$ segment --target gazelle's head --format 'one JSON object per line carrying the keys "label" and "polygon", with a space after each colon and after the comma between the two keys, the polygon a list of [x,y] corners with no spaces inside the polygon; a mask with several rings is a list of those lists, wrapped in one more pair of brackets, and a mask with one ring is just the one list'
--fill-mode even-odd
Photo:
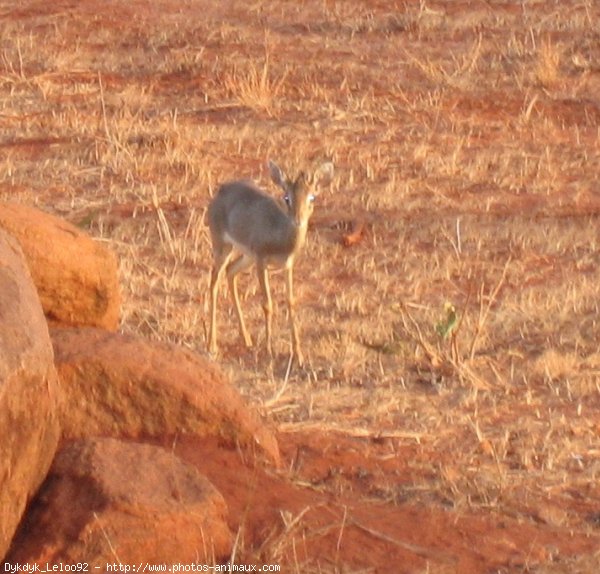
{"label": "gazelle's head", "polygon": [[287,207],[289,214],[300,228],[307,225],[314,208],[314,202],[321,190],[322,186],[327,185],[333,179],[334,168],[332,162],[325,162],[308,177],[304,172],[300,172],[295,179],[290,179],[284,175],[282,171],[273,161],[269,160],[268,165],[273,182],[281,188],[284,192],[283,199]]}

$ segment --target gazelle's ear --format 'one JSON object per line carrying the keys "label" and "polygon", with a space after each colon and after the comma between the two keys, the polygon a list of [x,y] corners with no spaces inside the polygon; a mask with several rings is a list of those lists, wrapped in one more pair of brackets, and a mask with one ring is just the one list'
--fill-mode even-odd
{"label": "gazelle's ear", "polygon": [[286,189],[284,176],[280,168],[272,160],[268,160],[268,167],[270,172],[271,178],[274,183],[280,187],[285,190]]}
{"label": "gazelle's ear", "polygon": [[316,185],[328,185],[332,181],[334,174],[334,166],[332,162],[324,162],[315,172],[314,177],[314,181]]}

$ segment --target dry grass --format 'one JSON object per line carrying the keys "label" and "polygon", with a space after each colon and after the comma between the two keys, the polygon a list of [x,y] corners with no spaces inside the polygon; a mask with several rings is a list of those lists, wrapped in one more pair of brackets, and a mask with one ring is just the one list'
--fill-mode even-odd
{"label": "dry grass", "polygon": [[[417,441],[435,463],[410,496],[462,509],[481,508],[590,531],[597,529],[589,510],[599,501],[600,368],[599,341],[600,261],[598,251],[600,113],[597,34],[600,11],[594,2],[540,3],[484,3],[420,2],[363,4],[356,2],[238,3],[229,11],[198,0],[165,17],[153,9],[113,33],[123,14],[82,17],[89,27],[74,29],[74,18],[55,18],[50,12],[1,24],[4,41],[0,53],[1,197],[34,204],[72,220],[109,244],[120,256],[124,299],[122,329],[205,351],[210,246],[203,222],[205,205],[221,181],[240,175],[266,182],[264,160],[269,157],[293,167],[327,156],[335,162],[338,179],[319,199],[307,247],[296,266],[298,303],[309,368],[288,372],[286,315],[275,313],[276,360],[270,369],[262,352],[262,311],[255,277],[241,280],[249,326],[258,336],[257,351],[241,352],[230,304],[221,306],[224,366],[241,390],[287,429],[316,428],[360,429],[363,436],[387,435],[399,443]],[[339,238],[352,222],[364,222],[367,233],[357,244],[345,249]],[[283,280],[275,275],[272,284],[277,304],[283,305]],[[456,310],[456,322],[445,337],[448,318],[448,303]],[[587,493],[575,512],[574,491]],[[592,572],[583,559],[577,571]],[[562,506],[566,512],[539,511]]]}

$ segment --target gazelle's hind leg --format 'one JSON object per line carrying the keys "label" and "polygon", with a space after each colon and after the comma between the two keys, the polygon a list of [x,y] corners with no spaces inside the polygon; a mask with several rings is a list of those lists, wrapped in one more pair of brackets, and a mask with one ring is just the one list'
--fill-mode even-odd
{"label": "gazelle's hind leg", "polygon": [[223,244],[220,249],[215,250],[214,259],[214,264],[211,272],[210,289],[211,304],[210,317],[209,346],[209,353],[216,354],[218,350],[217,339],[217,332],[216,311],[219,286],[222,274],[226,266],[231,255],[232,249],[231,245]]}
{"label": "gazelle's hind leg", "polygon": [[238,321],[240,333],[247,348],[252,346],[252,340],[246,328],[240,303],[237,286],[237,274],[252,265],[253,259],[247,255],[243,254],[228,264],[226,271],[230,290],[233,297]]}

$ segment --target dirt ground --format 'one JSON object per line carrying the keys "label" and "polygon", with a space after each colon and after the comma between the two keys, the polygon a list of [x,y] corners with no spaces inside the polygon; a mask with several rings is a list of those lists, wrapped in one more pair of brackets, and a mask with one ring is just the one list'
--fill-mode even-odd
{"label": "dirt ground", "polygon": [[241,554],[248,563],[280,563],[284,571],[379,572],[459,572],[464,573],[545,571],[541,568],[560,558],[576,570],[571,559],[593,554],[597,550],[598,539],[550,526],[537,516],[529,520],[492,512],[456,512],[438,505],[411,502],[414,466],[418,464],[436,465],[438,456],[426,457],[414,448],[406,448],[390,456],[391,446],[387,440],[365,441],[339,435],[314,432],[309,434],[293,434],[283,437],[282,446],[293,471],[284,480],[262,470],[240,466],[237,454],[224,452],[205,443],[184,440],[175,450],[183,459],[196,465],[219,486],[230,506],[230,526],[236,532],[243,531],[246,547]]}
{"label": "dirt ground", "polygon": [[18,3],[1,1],[0,100],[0,197],[35,205],[68,219],[107,244],[119,255],[124,298],[121,329],[205,352],[210,243],[204,223],[205,206],[223,180],[250,176],[270,188],[264,161],[272,157],[293,174],[325,159],[335,163],[336,179],[318,198],[306,248],[295,265],[296,289],[307,368],[288,367],[288,341],[281,275],[273,275],[275,358],[271,364],[264,353],[259,289],[252,273],[241,282],[247,321],[258,345],[243,349],[224,287],[219,312],[221,352],[217,360],[239,388],[278,428],[286,465],[282,472],[243,464],[240,455],[186,439],[176,441],[176,451],[207,474],[228,500],[232,530],[240,533],[237,561],[281,563],[283,572],[513,573],[596,573],[600,564],[600,364],[599,341],[600,259],[598,243],[600,140],[600,7],[593,1],[414,0],[271,2],[27,0]]}

